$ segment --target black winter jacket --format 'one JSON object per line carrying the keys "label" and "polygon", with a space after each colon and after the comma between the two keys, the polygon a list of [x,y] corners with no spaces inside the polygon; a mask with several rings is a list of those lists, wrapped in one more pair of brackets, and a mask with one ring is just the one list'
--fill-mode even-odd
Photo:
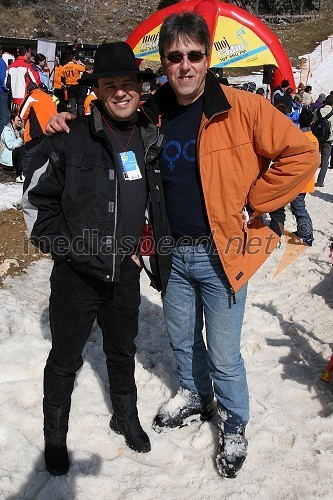
{"label": "black winter jacket", "polygon": [[[70,125],[70,134],[62,133],[45,139],[38,153],[31,162],[24,186],[23,206],[26,223],[31,236],[31,241],[45,253],[51,253],[55,261],[65,259],[76,269],[104,281],[118,281],[121,255],[117,250],[119,244],[121,221],[119,215],[119,188],[112,155],[112,148],[103,130],[99,102],[88,117],[75,119]],[[170,233],[164,205],[162,182],[157,163],[163,140],[160,128],[151,122],[143,113],[139,113],[138,123],[145,150],[145,158],[147,174],[148,202],[149,215],[154,227],[154,234],[159,252],[151,260],[151,267],[154,273],[151,277],[155,287],[164,293],[171,264]]]}

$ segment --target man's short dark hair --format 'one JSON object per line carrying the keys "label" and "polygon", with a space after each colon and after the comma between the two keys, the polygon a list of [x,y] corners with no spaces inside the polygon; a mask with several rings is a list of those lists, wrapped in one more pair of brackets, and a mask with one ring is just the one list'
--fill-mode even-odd
{"label": "man's short dark hair", "polygon": [[19,56],[25,56],[27,52],[31,51],[30,50],[30,49],[24,46],[19,46],[17,50],[18,57]]}
{"label": "man's short dark hair", "polygon": [[175,42],[181,40],[185,42],[192,41],[205,46],[205,55],[210,56],[210,33],[206,22],[203,17],[195,12],[183,12],[181,13],[176,13],[172,14],[165,19],[161,27],[159,38],[159,51],[161,58],[164,54],[164,50],[171,46]]}
{"label": "man's short dark hair", "polygon": [[290,84],[289,80],[283,79],[281,83],[281,87],[284,88],[286,88],[290,86]]}
{"label": "man's short dark hair", "polygon": [[313,112],[308,108],[303,108],[299,116],[299,124],[301,128],[305,128],[310,127],[311,124],[313,120]]}
{"label": "man's short dark hair", "polygon": [[288,113],[288,108],[285,104],[281,102],[276,102],[278,103],[274,104],[274,108],[275,106],[279,111],[285,115],[289,114]]}

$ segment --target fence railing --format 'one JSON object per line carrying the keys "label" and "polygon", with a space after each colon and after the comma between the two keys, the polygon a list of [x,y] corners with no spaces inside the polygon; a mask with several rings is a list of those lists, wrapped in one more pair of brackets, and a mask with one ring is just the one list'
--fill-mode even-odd
{"label": "fence railing", "polygon": [[303,15],[262,15],[260,16],[261,20],[262,20],[269,24],[277,24],[281,26],[286,25],[292,24],[298,22],[313,19],[319,16],[317,15],[319,14],[305,14]]}
{"label": "fence railing", "polygon": [[328,95],[331,89],[322,87],[322,85],[317,81],[313,75],[313,72],[320,70],[321,66],[325,70],[325,53],[327,58],[327,53],[333,52],[333,35],[330,35],[327,39],[320,42],[316,50],[311,54],[305,55],[301,60],[301,66],[299,76],[299,81],[307,85],[311,85],[315,84],[321,89],[320,92]]}

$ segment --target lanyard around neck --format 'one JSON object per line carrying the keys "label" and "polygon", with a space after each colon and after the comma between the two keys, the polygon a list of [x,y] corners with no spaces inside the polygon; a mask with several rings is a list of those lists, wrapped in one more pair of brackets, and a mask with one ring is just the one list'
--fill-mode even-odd
{"label": "lanyard around neck", "polygon": [[136,123],[134,126],[132,130],[131,134],[127,143],[125,147],[116,134],[112,128],[108,123],[106,119],[102,116],[103,121],[112,133],[115,138],[120,145],[123,151],[126,152],[129,145],[132,139],[134,132],[136,128]]}

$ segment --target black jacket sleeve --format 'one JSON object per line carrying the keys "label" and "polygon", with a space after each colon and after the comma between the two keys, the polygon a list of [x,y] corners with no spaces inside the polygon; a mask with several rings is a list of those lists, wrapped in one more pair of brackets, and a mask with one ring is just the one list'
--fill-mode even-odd
{"label": "black jacket sleeve", "polygon": [[31,238],[31,242],[40,249],[43,253],[54,253],[54,247],[55,239],[61,235],[60,228],[60,220],[62,212],[61,202],[65,181],[65,163],[64,158],[61,153],[61,146],[63,133],[58,136],[51,139],[46,137],[38,152],[31,161],[25,183],[22,201],[25,221]]}

